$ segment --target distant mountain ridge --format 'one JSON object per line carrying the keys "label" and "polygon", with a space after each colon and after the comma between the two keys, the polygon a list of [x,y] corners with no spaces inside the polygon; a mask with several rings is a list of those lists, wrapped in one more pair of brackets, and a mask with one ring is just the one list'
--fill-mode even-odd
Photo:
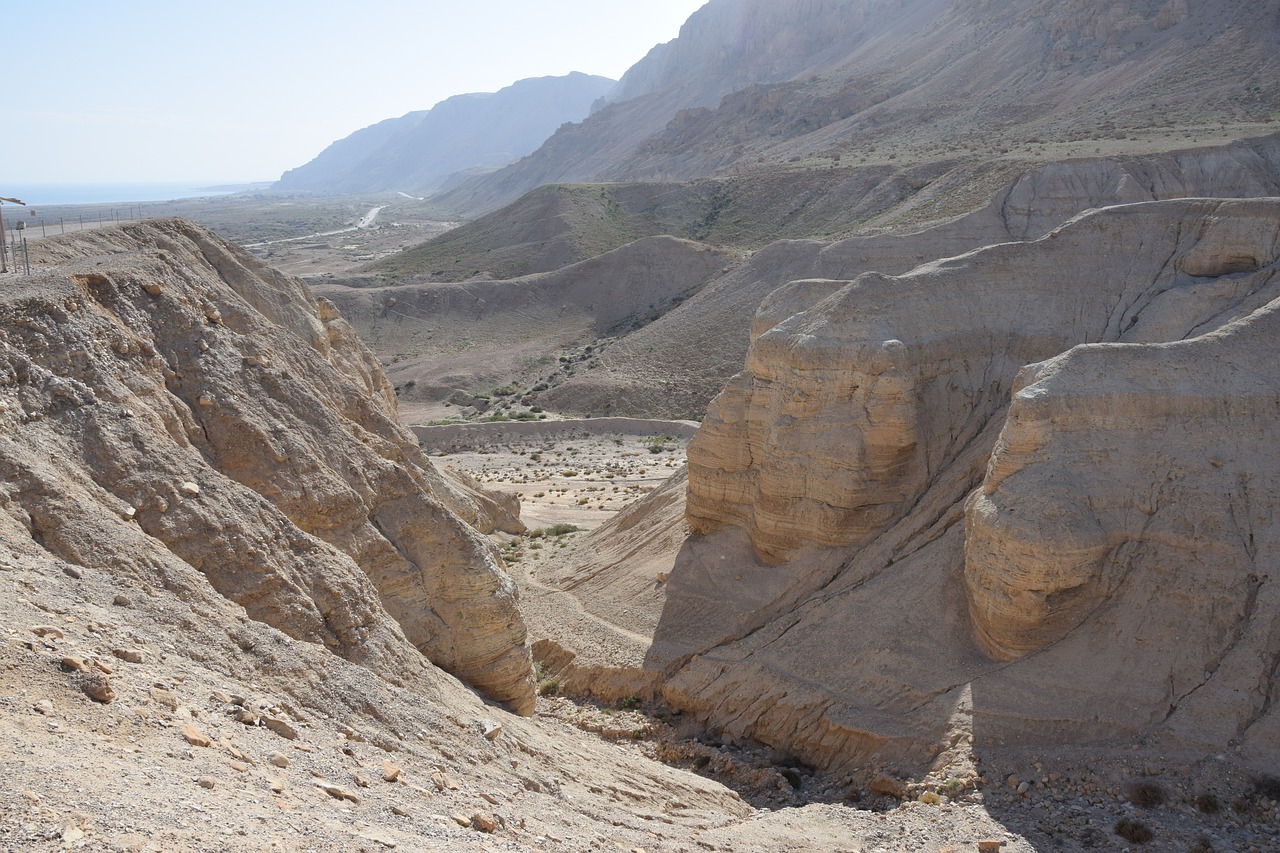
{"label": "distant mountain ridge", "polygon": [[1225,0],[1209,5],[1177,0],[753,0],[711,0],[687,20],[677,39],[650,50],[584,122],[562,127],[537,151],[515,164],[471,180],[438,198],[446,206],[471,215],[492,210],[545,183],[592,181],[687,180],[741,168],[765,168],[809,158],[868,152],[880,157],[913,147],[928,160],[963,151],[982,153],[1030,143],[1126,137],[1139,130],[1239,121],[1267,122],[1280,110],[1280,90],[1268,83],[1280,77],[1280,11],[1272,0]]}
{"label": "distant mountain ridge", "polygon": [[429,110],[416,111],[366,127],[332,144],[307,164],[285,172],[273,188],[343,194],[388,191],[429,192],[440,188],[453,173],[504,166],[533,151],[563,123],[582,120],[595,102],[614,86],[615,80],[576,72],[565,76],[523,79],[494,93],[463,94],[446,99]]}

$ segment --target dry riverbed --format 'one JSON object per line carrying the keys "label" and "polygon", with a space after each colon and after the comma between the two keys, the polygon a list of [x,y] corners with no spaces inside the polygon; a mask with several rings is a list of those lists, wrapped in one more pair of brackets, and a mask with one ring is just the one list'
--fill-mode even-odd
{"label": "dry riverbed", "polygon": [[687,440],[662,436],[633,436],[613,435],[568,440],[533,438],[523,441],[511,441],[483,450],[438,454],[435,461],[442,467],[463,471],[488,489],[516,494],[521,502],[521,518],[530,529],[569,525],[585,530],[597,528],[634,499],[651,491],[684,465]]}

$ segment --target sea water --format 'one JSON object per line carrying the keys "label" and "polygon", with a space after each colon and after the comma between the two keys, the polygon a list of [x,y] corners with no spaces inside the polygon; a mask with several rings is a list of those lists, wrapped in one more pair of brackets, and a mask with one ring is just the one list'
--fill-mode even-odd
{"label": "sea water", "polygon": [[0,184],[0,195],[19,199],[29,207],[54,205],[77,204],[157,202],[178,199],[224,195],[249,189],[252,185],[202,185],[197,182],[180,183],[120,184]]}

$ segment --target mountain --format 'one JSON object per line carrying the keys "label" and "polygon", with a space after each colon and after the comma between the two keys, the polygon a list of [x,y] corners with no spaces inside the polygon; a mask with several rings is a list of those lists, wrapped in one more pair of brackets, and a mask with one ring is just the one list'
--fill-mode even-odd
{"label": "mountain", "polygon": [[463,94],[446,99],[429,110],[417,111],[367,127],[330,145],[308,164],[285,172],[273,188],[344,194],[389,191],[427,192],[438,188],[451,174],[473,169],[487,169],[504,165],[536,149],[560,125],[585,118],[592,104],[615,84],[611,79],[574,72],[565,76],[524,79],[494,93]]}
{"label": "mountain", "polygon": [[602,107],[581,123],[564,126],[533,154],[492,174],[473,178],[438,199],[458,211],[491,211],[539,185],[552,182],[687,179],[725,172],[769,169],[844,155],[875,162],[1033,152],[1037,146],[1055,145],[1054,155],[1091,153],[1099,140],[1135,141],[1134,150],[1156,151],[1224,124],[1267,124],[1280,109],[1280,90],[1268,83],[1280,75],[1280,10],[1267,0],[1224,0],[1210,8],[1176,0],[1127,0],[1012,3],[1002,0],[712,0],[688,20],[675,41],[659,46],[627,72]]}

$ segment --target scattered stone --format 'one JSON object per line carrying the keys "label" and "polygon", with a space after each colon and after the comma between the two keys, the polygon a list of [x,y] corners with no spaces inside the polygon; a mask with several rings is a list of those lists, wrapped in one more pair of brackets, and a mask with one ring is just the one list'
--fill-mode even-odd
{"label": "scattered stone", "polygon": [[61,666],[64,672],[80,672],[85,673],[89,672],[89,667],[84,659],[72,656],[64,656],[61,660]]}
{"label": "scattered stone", "polygon": [[47,699],[43,699],[33,704],[33,709],[37,712],[43,715],[48,715],[53,713],[53,705],[51,701]]}
{"label": "scattered stone", "polygon": [[157,282],[149,282],[142,285],[142,289],[150,296],[154,298],[160,296],[162,292],[162,285]]}
{"label": "scattered stone", "polygon": [[230,767],[237,772],[243,773],[248,771],[249,767],[246,763],[239,761],[230,761]]}
{"label": "scattered stone", "polygon": [[978,849],[979,853],[1000,853],[1002,842],[998,840],[980,840],[978,843]]}
{"label": "scattered stone", "polygon": [[272,780],[270,784],[270,790],[275,794],[283,793],[284,789],[284,782],[281,780]]}
{"label": "scattered stone", "polygon": [[466,816],[457,812],[455,812],[450,815],[452,819],[462,827],[471,827],[471,820]]}
{"label": "scattered stone", "polygon": [[176,711],[178,706],[178,702],[176,697],[169,689],[153,686],[150,689],[150,696],[153,701],[171,711]]}
{"label": "scattered stone", "polygon": [[870,791],[899,799],[903,799],[906,795],[906,788],[902,781],[885,773],[880,773],[867,785]]}
{"label": "scattered stone", "polygon": [[357,787],[364,788],[370,787],[370,783],[368,779],[358,772],[353,773],[353,779]]}
{"label": "scattered stone", "polygon": [[289,723],[282,719],[268,716],[264,716],[261,721],[268,729],[280,736],[290,740],[294,740],[298,739],[298,733]]}
{"label": "scattered stone", "polygon": [[80,841],[85,838],[85,834],[81,828],[73,818],[68,817],[64,819],[61,832],[61,839],[64,845]]}
{"label": "scattered stone", "polygon": [[470,820],[470,826],[479,831],[488,834],[495,832],[497,828],[497,823],[495,819],[491,814],[481,811],[477,811],[472,816]]}
{"label": "scattered stone", "polygon": [[188,723],[182,728],[182,735],[191,745],[199,747],[207,747],[211,746],[213,742],[211,738],[202,732],[192,724]]}
{"label": "scattered stone", "polygon": [[144,660],[144,656],[142,651],[134,648],[116,648],[111,652],[115,657],[124,661],[136,664],[141,664]]}
{"label": "scattered stone", "polygon": [[114,671],[113,667],[105,662],[95,658],[91,661],[95,667],[104,674],[111,675]]}
{"label": "scattered stone", "polygon": [[274,766],[281,768],[287,768],[289,765],[289,758],[282,753],[276,751],[271,754],[268,761]]}
{"label": "scattered stone", "polygon": [[81,579],[83,575],[80,569],[71,565],[64,565],[62,568],[63,573],[74,579]]}
{"label": "scattered stone", "polygon": [[403,808],[397,805],[390,808],[392,813],[398,816],[407,817],[409,816],[409,812]]}
{"label": "scattered stone", "polygon": [[45,639],[62,640],[65,636],[62,630],[53,626],[40,625],[31,627],[31,632]]}
{"label": "scattered stone", "polygon": [[382,761],[381,768],[384,780],[387,782],[395,782],[399,780],[402,774],[402,769],[389,761]]}
{"label": "scattered stone", "polygon": [[489,720],[482,720],[481,725],[485,739],[492,741],[495,740],[502,734],[502,727],[499,723]]}
{"label": "scattered stone", "polygon": [[189,496],[198,496],[200,493],[200,487],[196,482],[187,481],[180,484],[179,491],[183,494]]}
{"label": "scattered stone", "polygon": [[114,606],[125,607],[132,607],[132,603],[130,599],[123,595],[116,595],[112,602]]}
{"label": "scattered stone", "polygon": [[361,801],[358,795],[351,791],[340,786],[325,782],[321,782],[316,785],[331,797],[335,799],[349,801],[359,805]]}
{"label": "scattered stone", "polygon": [[260,724],[261,720],[261,716],[255,711],[249,708],[243,707],[239,707],[234,714],[234,718],[236,721],[249,726],[256,726]]}
{"label": "scattered stone", "polygon": [[216,785],[216,780],[209,776],[199,777],[198,783],[202,788],[209,789],[213,789]]}
{"label": "scattered stone", "polygon": [[80,689],[93,700],[102,703],[108,703],[114,700],[116,695],[107,676],[94,673],[84,676],[79,681]]}
{"label": "scattered stone", "polygon": [[377,843],[389,849],[394,849],[398,846],[398,842],[391,838],[387,833],[374,830],[368,830],[360,833],[360,837]]}

